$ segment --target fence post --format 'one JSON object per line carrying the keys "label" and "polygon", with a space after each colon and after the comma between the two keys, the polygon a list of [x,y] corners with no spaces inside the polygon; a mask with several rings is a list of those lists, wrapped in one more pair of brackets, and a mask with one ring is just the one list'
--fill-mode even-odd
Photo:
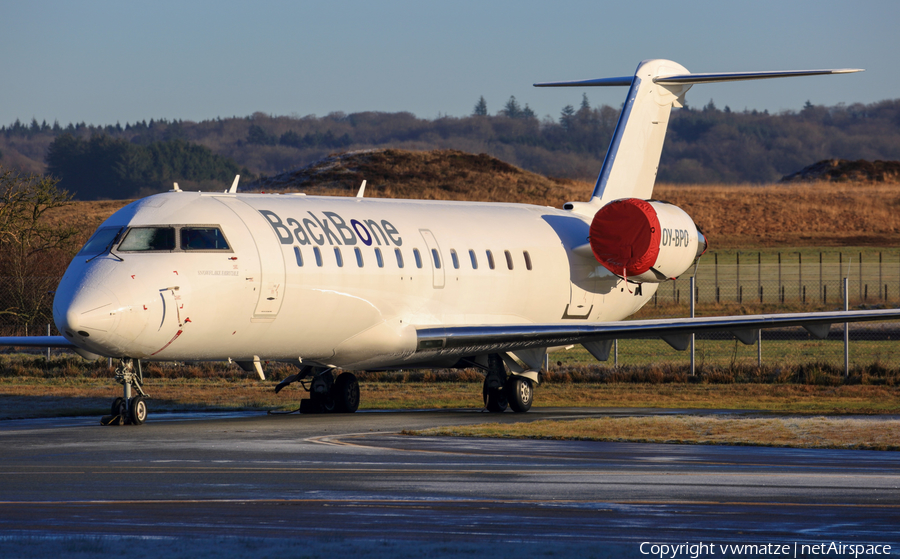
{"label": "fence post", "polygon": [[859,288],[859,296],[862,300],[863,292],[863,255],[861,251],[859,254],[859,266],[858,264],[859,270],[858,278]]}
{"label": "fence post", "polygon": [[[695,318],[695,276],[690,276],[690,317]],[[695,376],[695,335],[692,331],[690,335],[690,356],[691,376]]]}
{"label": "fence post", "polygon": [[778,290],[781,297],[781,303],[784,303],[784,292],[782,282],[782,261],[781,254],[779,251],[778,256]]}
{"label": "fence post", "polygon": [[736,254],[736,293],[738,297],[738,303],[743,302],[741,301],[740,276],[740,254],[738,251]]}
{"label": "fence post", "polygon": [[[849,377],[849,323],[844,322],[844,372],[845,379]],[[845,312],[849,312],[849,277],[843,277],[844,291],[844,308]]]}
{"label": "fence post", "polygon": [[[51,349],[48,345],[47,350],[47,362],[49,363],[50,358],[51,354]],[[51,328],[50,324],[47,324],[47,336],[49,337],[51,334]]]}
{"label": "fence post", "polygon": [[823,255],[820,250],[819,259],[819,293],[821,302],[824,304],[825,302],[823,278]]}
{"label": "fence post", "polygon": [[614,355],[614,367],[618,369],[618,339],[614,339],[613,345]]}
{"label": "fence post", "polygon": [[757,351],[758,365],[758,369],[761,369],[762,363],[762,353],[761,349],[762,333],[762,328],[757,331]]}
{"label": "fence post", "polygon": [[[798,298],[802,298],[802,303],[806,304],[805,303],[805,291],[802,284],[802,253],[798,252]],[[801,296],[801,291],[803,292]]]}
{"label": "fence post", "polygon": [[719,285],[718,278],[719,280],[718,271],[718,255],[717,251],[714,255],[714,277],[715,275],[714,281],[716,288],[716,303],[720,303],[719,294]]}

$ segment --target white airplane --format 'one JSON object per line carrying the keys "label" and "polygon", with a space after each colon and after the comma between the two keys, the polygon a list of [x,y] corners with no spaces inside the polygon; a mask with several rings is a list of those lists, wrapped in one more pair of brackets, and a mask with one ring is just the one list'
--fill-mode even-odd
{"label": "white airplane", "polygon": [[669,60],[642,61],[633,76],[572,82],[541,83],[536,86],[630,86],[627,98],[590,201],[566,203],[562,209],[522,204],[381,199],[363,198],[364,184],[356,198],[237,193],[237,180],[226,193],[171,191],[130,203],[103,223],[71,263],[56,292],[52,313],[61,337],[0,338],[2,345],[68,347],[87,357],[105,356],[122,359],[116,372],[125,394],[113,402],[110,418],[141,424],[148,416],[140,361],[229,360],[264,379],[262,361],[292,362],[299,367],[275,391],[295,381],[308,381],[309,397],[301,401],[301,412],[354,412],[359,404],[359,383],[350,371],[334,377],[334,370],[474,367],[484,371],[483,400],[489,411],[528,411],[548,349],[579,343],[598,359],[606,361],[615,338],[659,336],[678,349],[686,348],[691,332],[726,331],[751,344],[760,328],[801,325],[823,337],[832,323],[898,319],[900,310],[856,311],[623,321],[649,301],[660,284],[686,273],[707,247],[706,239],[684,210],[651,198],[671,107],[682,107],[685,93],[694,84],[781,77],[847,73],[860,70],[830,70],[696,74]]}

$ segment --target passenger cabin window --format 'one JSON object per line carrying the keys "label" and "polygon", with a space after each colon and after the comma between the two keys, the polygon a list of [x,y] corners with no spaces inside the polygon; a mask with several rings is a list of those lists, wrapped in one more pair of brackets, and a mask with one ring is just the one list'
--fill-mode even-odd
{"label": "passenger cabin window", "polygon": [[532,263],[530,255],[528,251],[526,250],[527,251],[523,251],[524,258],[527,270],[530,271],[532,270]]}
{"label": "passenger cabin window", "polygon": [[459,261],[458,256],[455,250],[451,248],[451,257],[453,265],[455,269],[459,269]]}
{"label": "passenger cabin window", "polygon": [[384,266],[384,262],[381,250],[380,248],[375,248],[375,253],[377,264],[379,268],[383,268]]}
{"label": "passenger cabin window", "polygon": [[363,256],[361,250],[357,246],[354,250],[358,267],[362,268],[364,265]]}
{"label": "passenger cabin window", "polygon": [[403,268],[404,266],[404,262],[401,250],[399,248],[395,248],[395,255],[397,260],[398,268]]}
{"label": "passenger cabin window", "polygon": [[437,250],[435,249],[431,249],[431,253],[433,258],[435,268],[440,270],[441,266],[441,262],[439,254]]}
{"label": "passenger cabin window", "polygon": [[128,230],[118,248],[121,251],[173,251],[175,248],[175,229],[172,227],[135,227]]}
{"label": "passenger cabin window", "polygon": [[488,260],[489,268],[493,270],[494,268],[495,270],[495,264],[493,256],[491,251],[487,249],[486,254]]}
{"label": "passenger cabin window", "polygon": [[295,246],[293,246],[296,260],[298,267],[302,267],[303,265],[303,260],[301,251],[299,247]]}
{"label": "passenger cabin window", "polygon": [[180,245],[181,249],[186,251],[229,250],[229,247],[218,227],[182,227],[180,231],[181,240]]}
{"label": "passenger cabin window", "polygon": [[95,255],[105,252],[116,240],[123,227],[119,226],[105,227],[98,229],[79,252],[78,255]]}
{"label": "passenger cabin window", "polygon": [[342,254],[340,248],[336,247],[335,246],[334,251],[336,262],[338,267],[343,267],[343,261]]}
{"label": "passenger cabin window", "polygon": [[318,267],[322,267],[323,265],[323,261],[321,252],[318,246],[313,248],[316,263]]}
{"label": "passenger cabin window", "polygon": [[418,249],[414,247],[413,251],[414,257],[416,264],[417,268],[422,268],[422,262],[420,253]]}
{"label": "passenger cabin window", "polygon": [[469,249],[469,254],[473,270],[477,270],[478,268],[478,264],[476,255],[474,251],[474,250]]}
{"label": "passenger cabin window", "polygon": [[506,250],[504,252],[507,264],[509,270],[513,270],[514,268],[513,260],[510,251]]}

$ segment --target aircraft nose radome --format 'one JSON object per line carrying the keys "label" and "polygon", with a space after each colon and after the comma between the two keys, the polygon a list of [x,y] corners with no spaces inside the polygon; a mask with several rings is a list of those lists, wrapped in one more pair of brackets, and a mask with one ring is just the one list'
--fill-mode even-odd
{"label": "aircraft nose radome", "polygon": [[118,299],[111,291],[101,287],[90,287],[77,291],[69,302],[60,301],[55,306],[55,321],[59,330],[69,336],[88,337],[113,331],[117,320]]}

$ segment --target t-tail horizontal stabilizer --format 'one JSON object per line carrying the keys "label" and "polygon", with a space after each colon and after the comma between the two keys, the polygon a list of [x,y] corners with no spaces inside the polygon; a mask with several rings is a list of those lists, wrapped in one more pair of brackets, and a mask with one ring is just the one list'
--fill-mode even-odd
{"label": "t-tail horizontal stabilizer", "polygon": [[668,60],[653,59],[641,62],[633,76],[570,81],[536,83],[534,87],[564,87],[631,86],[592,195],[591,205],[601,206],[618,199],[627,198],[651,199],[671,108],[683,106],[685,93],[695,84],[805,76],[852,73],[862,71],[858,69],[840,69],[715,73],[691,73],[681,65]]}

